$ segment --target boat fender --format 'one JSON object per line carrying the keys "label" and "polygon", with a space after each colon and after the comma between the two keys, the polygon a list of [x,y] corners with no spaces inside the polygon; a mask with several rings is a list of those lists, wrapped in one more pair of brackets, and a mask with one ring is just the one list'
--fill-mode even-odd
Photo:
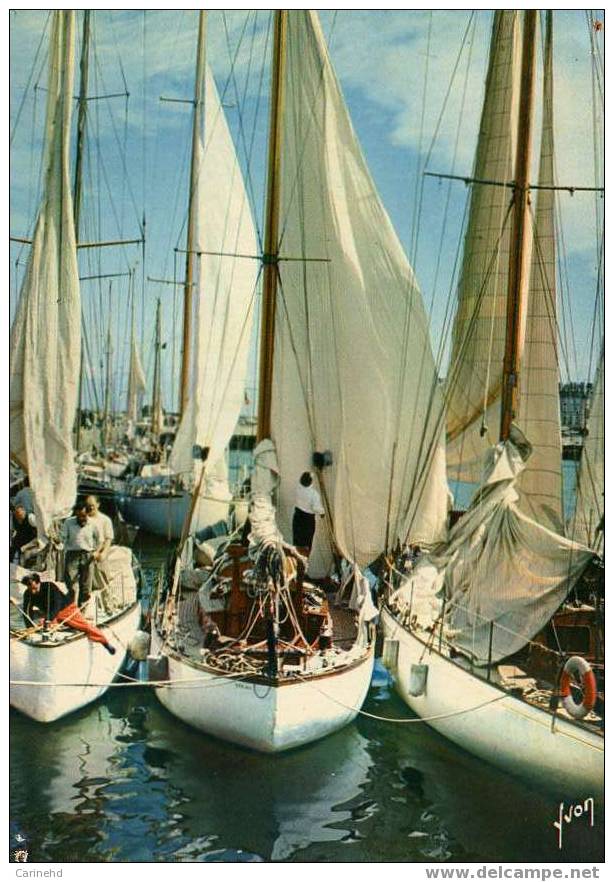
{"label": "boat fender", "polygon": [[396,671],[398,665],[399,641],[391,638],[384,638],[382,660],[384,666],[392,673]]}
{"label": "boat fender", "polygon": [[[597,696],[597,686],[595,676],[589,664],[584,658],[577,656],[572,656],[566,662],[561,675],[560,690],[564,708],[574,719],[582,719],[594,708]],[[582,683],[582,699],[580,703],[576,702],[572,694],[572,676]]]}
{"label": "boat fender", "polygon": [[149,653],[151,639],[149,634],[142,630],[137,630],[128,645],[128,650],[132,658],[136,661],[145,661]]}
{"label": "boat fender", "polygon": [[169,674],[168,657],[164,655],[147,655],[148,677],[148,681],[165,681],[169,679]]}
{"label": "boat fender", "polygon": [[410,679],[408,690],[409,694],[415,697],[425,694],[428,674],[428,665],[420,664],[411,664]]}

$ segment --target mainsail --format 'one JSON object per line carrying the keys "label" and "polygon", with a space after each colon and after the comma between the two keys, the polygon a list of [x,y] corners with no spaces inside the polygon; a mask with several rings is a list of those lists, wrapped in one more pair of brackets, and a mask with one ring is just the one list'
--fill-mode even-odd
{"label": "mainsail", "polygon": [[77,402],[80,365],[80,297],[69,166],[74,58],[74,12],[54,10],[49,56],[49,73],[46,116],[43,195],[17,311],[10,338],[11,357],[10,374],[10,454],[28,471],[40,535],[48,532],[55,516],[66,512],[74,502],[77,487],[72,438]]}
{"label": "mainsail", "polygon": [[[443,539],[447,510],[443,441],[436,431],[437,378],[430,346],[428,324],[417,283],[369,173],[332,68],[317,15],[308,11],[289,11],[288,24],[281,187],[281,228],[279,248],[279,284],[276,303],[272,422],[272,434],[277,450],[281,483],[278,498],[280,527],[289,536],[296,489],[301,472],[311,468],[313,452],[332,452],[332,464],[320,472],[320,483],[334,544],[339,552],[361,565],[367,565],[398,539],[430,544]],[[330,562],[331,542],[318,529],[309,572],[326,572]],[[405,371],[404,355],[407,346],[414,359],[411,371]]]}
{"label": "mainsail", "polygon": [[596,372],[590,404],[590,408],[576,488],[576,505],[575,512],[569,525],[570,533],[579,541],[598,551],[603,551],[603,522],[605,506],[604,494],[605,446],[604,432],[605,428],[604,395],[604,351],[602,350],[600,361]]}
{"label": "mainsail", "polygon": [[182,418],[170,459],[170,467],[177,473],[191,474],[193,470],[193,448],[195,444],[209,448],[206,470],[208,474],[218,473],[220,480],[225,481],[224,453],[238,419],[243,401],[258,269],[256,237],[250,208],[238,160],[212,75],[207,69],[205,91],[205,110],[198,146],[198,177],[195,195],[196,213],[196,251],[200,254],[197,275],[197,297],[194,335],[192,375],[188,406]]}
{"label": "mainsail", "polygon": [[[507,289],[511,220],[511,192],[508,187],[476,182],[472,189],[453,338],[447,389],[447,460],[450,479],[477,482],[481,479],[484,457],[488,448],[498,441],[500,417],[501,373],[505,343]],[[495,11],[491,40],[489,65],[473,177],[478,181],[506,183],[513,181],[518,111],[521,40],[518,11]]]}
{"label": "mainsail", "polygon": [[127,400],[127,418],[130,430],[134,432],[134,426],[138,419],[140,408],[140,402],[145,391],[146,387],[146,380],[140,357],[136,336],[133,328],[131,336],[131,342],[128,385]]}
{"label": "mainsail", "polygon": [[526,319],[525,340],[519,380],[519,404],[516,422],[532,446],[532,453],[517,484],[520,495],[519,507],[530,517],[558,532],[563,532],[561,458],[561,438],[557,344],[555,225],[554,219],[555,197],[554,184],[552,41],[552,15],[547,15],[544,47],[544,71],[541,145],[538,183],[542,189],[538,190],[533,230],[533,244]]}

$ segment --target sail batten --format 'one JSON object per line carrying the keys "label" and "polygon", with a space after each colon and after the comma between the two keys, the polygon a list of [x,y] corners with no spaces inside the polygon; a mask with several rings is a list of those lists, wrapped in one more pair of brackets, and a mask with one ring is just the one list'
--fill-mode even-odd
{"label": "sail batten", "polygon": [[[272,412],[272,431],[280,466],[279,514],[282,531],[289,536],[296,488],[300,474],[311,467],[314,451],[331,451],[333,462],[319,474],[330,529],[318,531],[309,569],[313,575],[328,572],[331,548],[364,566],[384,552],[389,532],[404,539],[410,522],[418,540],[426,544],[443,539],[447,502],[443,455],[424,468],[422,438],[432,439],[436,432],[437,407],[431,407],[437,384],[425,311],[415,278],[369,173],[332,67],[316,14],[304,11],[289,11],[288,22],[281,198],[280,286],[277,297]],[[401,383],[405,346],[415,355],[416,367]],[[403,339],[404,327],[410,328],[411,339]]]}
{"label": "sail batten", "polygon": [[72,436],[77,405],[81,339],[80,322],[80,296],[69,164],[74,62],[74,11],[54,11],[49,56],[49,73],[45,133],[44,190],[16,315],[11,331],[10,400],[10,453],[27,468],[40,535],[48,534],[55,516],[67,513],[75,499],[77,484]]}

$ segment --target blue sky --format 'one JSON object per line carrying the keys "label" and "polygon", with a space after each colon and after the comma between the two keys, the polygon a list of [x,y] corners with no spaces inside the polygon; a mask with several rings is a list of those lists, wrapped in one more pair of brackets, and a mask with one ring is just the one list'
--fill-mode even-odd
{"label": "blue sky", "polygon": [[[491,12],[409,11],[322,11],[322,25],[351,116],[379,192],[415,268],[432,320],[432,340],[438,342],[468,193],[463,184],[452,184],[444,238],[441,228],[449,185],[421,176],[425,167],[434,172],[470,174],[477,133],[486,67]],[[189,105],[160,102],[159,96],[189,98],[192,92],[197,20],[196,11],[99,11],[93,14],[93,53],[90,71],[90,94],[131,93],[126,97],[90,102],[90,138],[86,166],[83,240],[138,237],[143,210],[147,223],[146,276],[169,279],[183,277],[183,257],[177,258],[172,248],[184,247],[190,119]],[[264,152],[267,125],[269,20],[268,12],[209,12],[207,52],[237,144],[242,132],[253,144],[250,178],[258,224],[262,223]],[[10,13],[11,234],[30,235],[36,212],[46,74],[44,33],[48,12],[18,10]],[[601,183],[602,149],[599,145],[596,174],[594,157],[590,30],[585,12],[563,12],[555,16],[555,132],[559,183],[586,187]],[[562,379],[588,379],[591,368],[591,326],[597,279],[596,208],[593,194],[560,195],[560,204],[566,261],[565,330],[569,342],[562,358]],[[141,249],[132,247],[80,252],[81,274],[120,273],[136,267],[137,318],[149,371],[156,295],[162,297],[164,336],[164,404],[175,405],[179,353],[180,303],[172,287],[143,282]],[[111,296],[116,405],[125,393],[128,313],[128,279],[114,278],[110,296],[107,281],[83,281],[82,293],[96,380],[100,384],[101,325],[105,323]],[[26,249],[11,245],[11,296],[13,305],[26,257]],[[443,103],[456,64],[458,69],[438,128]],[[602,50],[603,30],[593,33],[598,52]]]}

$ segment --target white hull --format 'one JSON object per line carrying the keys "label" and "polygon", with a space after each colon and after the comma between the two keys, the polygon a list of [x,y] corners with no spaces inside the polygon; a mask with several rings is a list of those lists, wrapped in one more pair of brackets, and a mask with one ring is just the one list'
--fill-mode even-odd
{"label": "white hull", "polygon": [[[374,658],[373,647],[354,665],[333,675],[310,676],[308,681],[288,682],[273,687],[245,679],[227,678],[211,673],[173,653],[168,655],[170,687],[158,687],[156,691],[161,703],[173,714],[186,723],[206,733],[242,746],[269,753],[273,753],[300,746],[324,737],[342,728],[354,719],[365,698],[371,679]],[[152,654],[160,652],[160,639],[154,627],[152,635]]]}
{"label": "white hull", "polygon": [[[473,675],[437,652],[435,648],[425,650],[425,644],[398,623],[384,606],[381,616],[384,637],[398,641],[398,661],[391,673],[398,693],[415,714],[428,720],[431,727],[467,751],[511,773],[525,777],[568,795],[590,796],[601,794],[604,786],[604,739],[559,716],[552,727],[552,714],[510,695],[502,697],[502,689]],[[413,697],[409,691],[411,665],[421,663],[429,666],[425,694]],[[457,713],[481,704],[486,705],[466,713]],[[452,715],[444,719],[428,719],[447,714]]]}
{"label": "white hull", "polygon": [[[125,494],[118,496],[117,501],[123,517],[130,523],[138,526],[145,531],[170,539],[180,539],[185,521],[191,502],[191,496],[186,490],[175,495],[161,496],[141,496]],[[195,532],[228,517],[229,506],[227,502],[212,500],[201,500],[194,517],[192,529]]]}
{"label": "white hull", "polygon": [[[10,704],[29,717],[40,722],[52,722],[94,701],[106,691],[123,664],[126,654],[124,647],[128,644],[138,628],[141,615],[140,603],[136,603],[127,611],[99,628],[117,648],[115,655],[110,655],[100,644],[90,641],[83,633],[72,639],[52,646],[34,644],[12,637],[10,643]],[[40,685],[13,685],[13,681],[22,681]]]}

